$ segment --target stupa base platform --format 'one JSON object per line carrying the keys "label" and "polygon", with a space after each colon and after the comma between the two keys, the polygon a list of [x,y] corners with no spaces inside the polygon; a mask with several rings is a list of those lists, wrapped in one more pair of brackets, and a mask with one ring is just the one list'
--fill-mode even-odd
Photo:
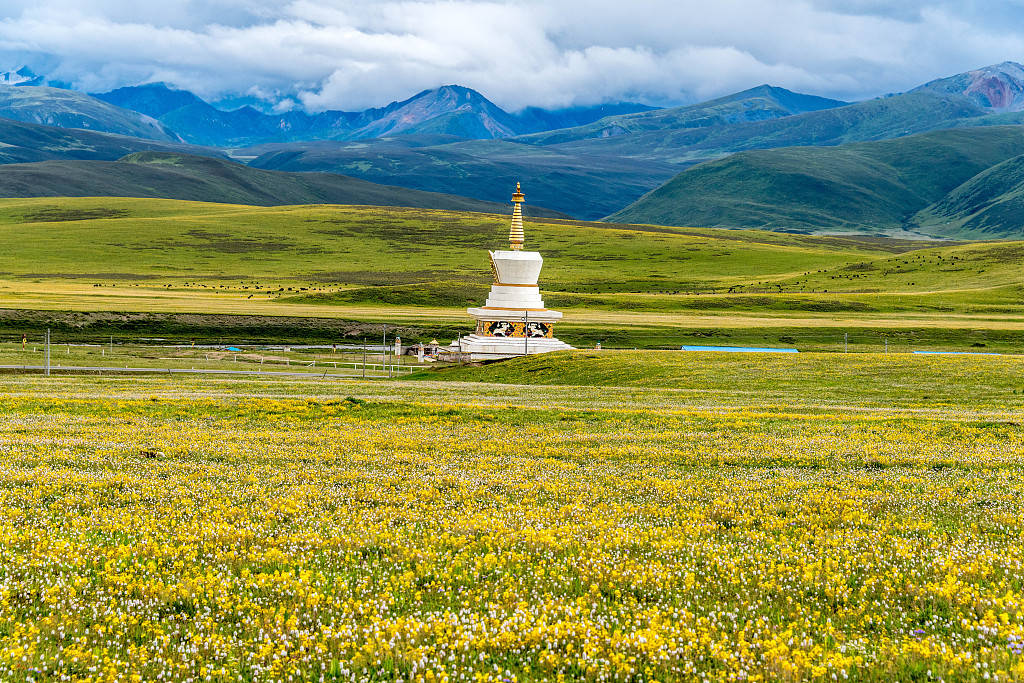
{"label": "stupa base platform", "polygon": [[496,337],[473,334],[462,338],[439,350],[442,358],[454,360],[475,361],[497,360],[570,349],[575,348],[555,338],[547,337],[539,337],[527,339],[523,337]]}

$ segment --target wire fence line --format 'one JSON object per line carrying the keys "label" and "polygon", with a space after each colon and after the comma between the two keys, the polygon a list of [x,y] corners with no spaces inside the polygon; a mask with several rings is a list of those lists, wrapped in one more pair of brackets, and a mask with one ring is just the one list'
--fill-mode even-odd
{"label": "wire fence line", "polygon": [[407,375],[430,366],[432,360],[425,355],[426,345],[386,344],[262,344],[240,345],[194,340],[187,343],[166,343],[150,338],[106,336],[102,339],[59,339],[48,329],[41,337],[30,339],[26,333],[17,341],[0,342],[0,372],[77,372],[196,373],[260,375],[265,374],[292,374],[328,377],[360,377],[368,379],[390,378]]}
{"label": "wire fence line", "polygon": [[191,368],[111,366],[63,366],[57,365],[49,367],[42,365],[0,365],[0,372],[16,373],[18,372],[52,374],[142,374],[161,375],[165,374],[226,375],[234,375],[276,377],[280,376],[328,379],[393,379],[400,376],[415,373],[416,369],[406,369],[399,373],[389,374],[383,372],[362,374],[358,373],[341,373],[327,371],[323,373],[313,372],[270,370],[272,371],[219,369],[215,368]]}

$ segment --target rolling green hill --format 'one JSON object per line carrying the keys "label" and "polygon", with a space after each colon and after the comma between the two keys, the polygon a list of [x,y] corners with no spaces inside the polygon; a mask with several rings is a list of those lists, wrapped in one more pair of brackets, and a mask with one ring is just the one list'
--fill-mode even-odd
{"label": "rolling green hill", "polygon": [[818,111],[844,106],[846,102],[803,94],[768,85],[761,86],[698,104],[642,112],[608,116],[590,124],[518,137],[521,142],[548,146],[581,140],[619,138],[647,132],[664,133],[675,130],[708,128],[777,119],[803,113]]}
{"label": "rolling green hill", "polygon": [[25,163],[52,160],[115,160],[134,152],[151,150],[222,157],[224,153],[213,149],[107,133],[40,125],[0,118],[0,164]]}
{"label": "rolling green hill", "polygon": [[1020,113],[994,114],[961,97],[923,91],[902,94],[822,110],[760,120],[725,121],[718,125],[677,125],[661,112],[632,115],[636,117],[661,115],[660,119],[673,124],[651,130],[640,129],[629,134],[594,137],[582,134],[576,139],[569,138],[570,131],[564,132],[560,138],[516,138],[522,141],[553,146],[564,153],[613,154],[640,160],[659,161],[678,165],[698,162],[745,150],[766,149],[799,145],[831,146],[849,142],[889,139],[916,133],[961,126],[990,125],[997,122],[1014,123],[1024,119]]}
{"label": "rolling green hill", "polygon": [[[0,166],[0,196],[15,197],[75,196],[80,197],[147,197],[223,203],[227,202],[263,206],[319,203],[422,207],[470,211],[502,212],[507,208],[495,203],[383,185],[335,174],[319,173],[288,173],[259,170],[226,160],[160,152],[138,152],[114,162],[90,161],[52,161],[30,164],[13,164]],[[559,217],[564,215],[529,207],[534,214]]]}
{"label": "rolling green hill", "polygon": [[968,235],[978,238],[1001,238],[1010,235],[1024,234],[1024,154],[1009,159],[978,174],[950,192],[945,197],[918,213],[910,222],[920,231],[935,235]]}
{"label": "rolling green hill", "polygon": [[[509,216],[416,208],[320,205],[262,207],[135,198],[31,198],[0,200],[0,271],[11,277],[30,278],[42,272],[67,281],[82,276],[107,281],[158,279],[171,284],[201,276],[216,281],[230,279],[331,285],[318,296],[323,303],[427,303],[418,291],[402,291],[420,285],[452,293],[441,298],[456,300],[467,295],[458,283],[485,287],[492,281],[485,249],[501,248],[507,241]],[[592,223],[538,217],[527,221],[527,247],[541,250],[545,258],[542,287],[562,305],[649,311],[717,309],[772,308],[771,301],[754,301],[750,294],[792,294],[779,305],[814,311],[815,295],[838,273],[849,275],[849,291],[864,291],[866,280],[875,296],[1007,287],[1024,280],[1013,263],[1020,245],[1012,242],[972,245],[857,237],[829,237],[769,232]],[[937,258],[940,253],[965,257],[968,251],[993,264],[969,280]],[[889,280],[884,271],[901,269],[901,261],[928,257],[915,266],[917,285],[909,285],[902,276]],[[728,297],[728,290],[743,291],[742,296]],[[886,310],[892,303],[887,301],[874,310]]]}
{"label": "rolling green hill", "polygon": [[169,142],[183,142],[179,137],[154,118],[130,110],[124,109],[77,91],[46,87],[0,85],[0,117],[26,122],[65,128],[85,129]]}
{"label": "rolling green hill", "polygon": [[[945,237],[963,237],[968,231],[962,224],[955,229],[934,229],[941,214],[913,217],[978,174],[1024,152],[1024,127],[1005,126],[946,130],[883,141],[847,144],[834,147],[800,147],[745,152],[690,168],[635,203],[609,217],[612,221],[678,225],[794,230],[798,231],[893,232],[908,228]],[[1022,237],[1021,222],[1003,212],[998,225],[992,223],[996,215],[991,213],[984,236]],[[989,179],[999,178],[1003,187],[1018,166],[1009,166]],[[943,204],[943,211],[962,210],[966,201],[962,195],[958,202]]]}
{"label": "rolling green hill", "polygon": [[[334,283],[340,286],[389,286],[446,281],[486,284],[492,279],[486,250],[507,245],[509,216],[416,208],[377,208],[362,206],[285,206],[263,207],[130,198],[33,198],[0,200],[0,271],[19,276],[36,273],[97,274],[116,271],[175,282],[202,272],[215,280],[244,273],[241,279]],[[526,247],[542,249],[545,257],[544,286],[551,291],[590,294],[643,293],[722,290],[735,282],[787,277],[810,268],[828,268],[924,245],[890,240],[823,238],[763,232],[658,228],[537,218],[527,221]]]}

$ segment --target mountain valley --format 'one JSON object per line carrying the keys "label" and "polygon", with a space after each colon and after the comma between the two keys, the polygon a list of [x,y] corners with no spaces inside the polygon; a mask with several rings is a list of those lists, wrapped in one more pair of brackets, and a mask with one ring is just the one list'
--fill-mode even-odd
{"label": "mountain valley", "polygon": [[[28,179],[37,178],[36,194],[125,194],[210,200],[221,186],[225,200],[253,203],[348,196],[337,187],[310,189],[309,173],[348,176],[391,189],[369,192],[376,200],[420,205],[412,192],[403,200],[393,187],[444,195],[460,207],[504,205],[511,185],[522,180],[532,207],[582,219],[814,232],[850,232],[986,238],[1020,235],[1021,153],[1015,132],[1024,120],[1024,66],[1006,62],[929,82],[905,92],[853,103],[763,85],[701,103],[661,108],[626,102],[552,110],[529,108],[510,113],[470,88],[449,84],[379,108],[360,111],[267,112],[249,105],[225,111],[189,92],[156,82],[94,95],[52,87],[53,82],[24,67],[0,75],[0,163],[58,162],[36,171],[22,167],[0,176],[0,195],[32,192]],[[122,157],[145,151],[188,156],[229,157],[256,170],[297,175],[282,194],[228,190],[237,177],[226,185],[184,182],[180,176],[148,187],[117,164]],[[94,161],[109,164],[89,170]]]}

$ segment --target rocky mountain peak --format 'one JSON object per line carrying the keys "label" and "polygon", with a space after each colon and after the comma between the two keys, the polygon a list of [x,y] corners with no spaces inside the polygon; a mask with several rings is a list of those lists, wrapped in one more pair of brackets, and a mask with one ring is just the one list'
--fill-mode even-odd
{"label": "rocky mountain peak", "polygon": [[925,90],[966,97],[979,107],[996,112],[1011,112],[1024,111],[1024,65],[1009,60],[998,64],[984,67],[927,83],[915,90]]}
{"label": "rocky mountain peak", "polygon": [[16,70],[0,72],[0,84],[7,85],[34,86],[43,84],[44,78],[36,74],[27,66],[23,66]]}

